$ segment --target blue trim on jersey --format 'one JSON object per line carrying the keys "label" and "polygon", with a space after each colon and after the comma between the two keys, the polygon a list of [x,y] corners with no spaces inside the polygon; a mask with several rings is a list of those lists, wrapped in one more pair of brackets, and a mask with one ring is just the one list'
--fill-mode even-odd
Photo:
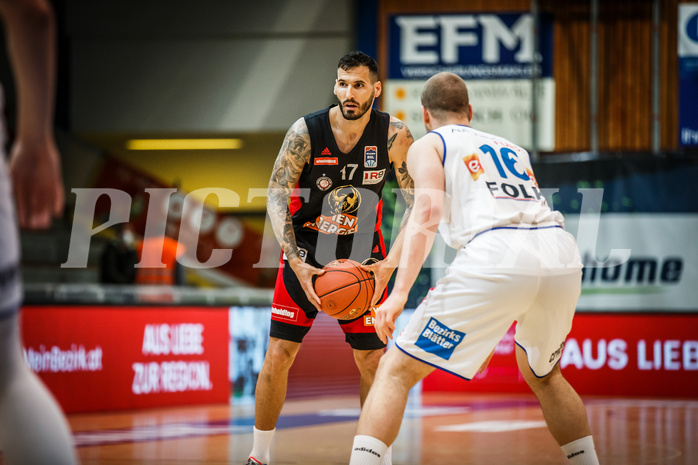
{"label": "blue trim on jersey", "polygon": [[528,361],[529,360],[528,355],[525,348],[515,340],[515,344],[523,350],[526,355],[526,357],[528,364],[529,368],[536,378],[541,379],[546,377],[551,374],[553,370],[556,365],[560,363],[562,357],[560,357],[553,367],[551,369],[547,374],[541,376],[537,375],[533,369]]}
{"label": "blue trim on jersey", "polygon": [[552,226],[532,227],[528,228],[510,227],[508,226],[491,228],[480,232],[475,235],[470,239],[471,241],[478,236],[484,233],[496,230],[500,230],[504,229],[509,230],[520,230],[524,231],[535,230],[541,230],[546,229],[557,228],[564,229],[559,225],[550,225]]}
{"label": "blue trim on jersey", "polygon": [[394,346],[407,355],[425,364],[440,370],[451,374],[467,381],[471,381],[471,379],[463,376],[451,371],[445,369],[437,365],[427,362],[424,360],[415,356],[415,355],[409,353],[402,348],[395,342]]}
{"label": "blue trim on jersey", "polygon": [[0,310],[0,322],[13,316],[18,315],[19,315],[22,308],[22,307],[23,306],[20,305],[16,306],[11,306],[9,307],[5,310]]}
{"label": "blue trim on jersey", "polygon": [[492,197],[499,200],[512,200],[517,201],[532,202],[536,202],[540,200],[533,198],[525,198],[521,199],[512,197],[496,196]]}
{"label": "blue trim on jersey", "polygon": [[447,154],[447,152],[445,140],[441,134],[435,131],[431,131],[428,133],[433,133],[438,135],[441,139],[443,144],[444,150],[444,155],[442,161],[442,166],[445,166],[445,162]]}

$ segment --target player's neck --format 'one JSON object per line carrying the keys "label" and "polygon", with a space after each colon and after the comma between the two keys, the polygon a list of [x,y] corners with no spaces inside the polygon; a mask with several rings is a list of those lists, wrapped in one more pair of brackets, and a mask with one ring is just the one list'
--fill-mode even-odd
{"label": "player's neck", "polygon": [[354,120],[348,120],[342,114],[338,105],[330,109],[329,118],[333,133],[338,146],[342,152],[347,153],[351,150],[361,137],[365,128],[370,120],[371,114],[370,110],[365,113],[361,118]]}
{"label": "player's neck", "polygon": [[429,130],[434,130],[444,126],[450,125],[454,125],[471,126],[471,121],[467,118],[446,118],[442,120],[439,120],[432,118]]}

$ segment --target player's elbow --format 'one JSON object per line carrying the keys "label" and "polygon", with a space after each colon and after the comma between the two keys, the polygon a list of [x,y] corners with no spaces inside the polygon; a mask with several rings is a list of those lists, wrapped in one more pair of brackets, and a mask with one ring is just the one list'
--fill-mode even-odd
{"label": "player's elbow", "polygon": [[283,194],[275,195],[269,194],[267,197],[267,213],[270,219],[272,219],[272,225],[276,220],[283,221],[286,217],[288,213],[288,196]]}
{"label": "player's elbow", "polygon": [[441,219],[442,213],[442,203],[433,203],[432,201],[432,205],[429,209],[429,224],[432,225],[432,230],[436,230]]}
{"label": "player's elbow", "polygon": [[443,211],[443,207],[441,203],[433,203],[430,209],[430,217],[437,220],[440,220]]}
{"label": "player's elbow", "polygon": [[416,204],[412,214],[417,223],[423,225],[434,225],[435,229],[440,221],[442,213],[442,207],[441,203],[431,202],[424,202]]}
{"label": "player's elbow", "polygon": [[22,0],[18,1],[2,1],[2,11],[7,20],[8,26],[16,25],[17,27],[28,28],[35,33],[43,31],[52,31],[55,27],[55,18],[53,10],[49,2],[42,0]]}

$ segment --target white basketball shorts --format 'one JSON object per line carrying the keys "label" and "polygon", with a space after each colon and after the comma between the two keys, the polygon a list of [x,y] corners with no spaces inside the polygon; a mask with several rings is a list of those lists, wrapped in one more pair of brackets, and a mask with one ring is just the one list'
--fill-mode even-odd
{"label": "white basketball shorts", "polygon": [[531,369],[538,378],[546,376],[560,359],[562,347],[571,327],[577,301],[581,291],[581,261],[574,237],[559,227],[524,231],[509,229],[490,230],[471,240],[466,247],[460,250],[446,272],[415,311],[404,330],[395,341],[399,349],[418,360],[466,379],[471,380],[515,320],[517,322],[515,340],[526,352]]}

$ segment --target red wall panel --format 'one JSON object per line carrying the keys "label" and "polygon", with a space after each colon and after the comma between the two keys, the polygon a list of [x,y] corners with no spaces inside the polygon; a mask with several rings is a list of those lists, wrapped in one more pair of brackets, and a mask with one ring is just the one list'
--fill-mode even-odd
{"label": "red wall panel", "polygon": [[[563,375],[580,394],[656,396],[663,397],[698,397],[698,315],[616,314],[576,314],[571,333],[568,337],[560,363]],[[466,381],[455,376],[437,370],[424,380],[422,388],[426,391],[517,392],[529,392],[529,388],[518,373],[514,353],[514,326],[498,345],[494,356],[485,372],[471,381]]]}
{"label": "red wall panel", "polygon": [[78,412],[143,408],[187,404],[228,403],[230,389],[228,378],[229,338],[227,308],[196,307],[165,307],[27,306],[22,309],[22,331],[27,363],[41,378],[66,412]]}

